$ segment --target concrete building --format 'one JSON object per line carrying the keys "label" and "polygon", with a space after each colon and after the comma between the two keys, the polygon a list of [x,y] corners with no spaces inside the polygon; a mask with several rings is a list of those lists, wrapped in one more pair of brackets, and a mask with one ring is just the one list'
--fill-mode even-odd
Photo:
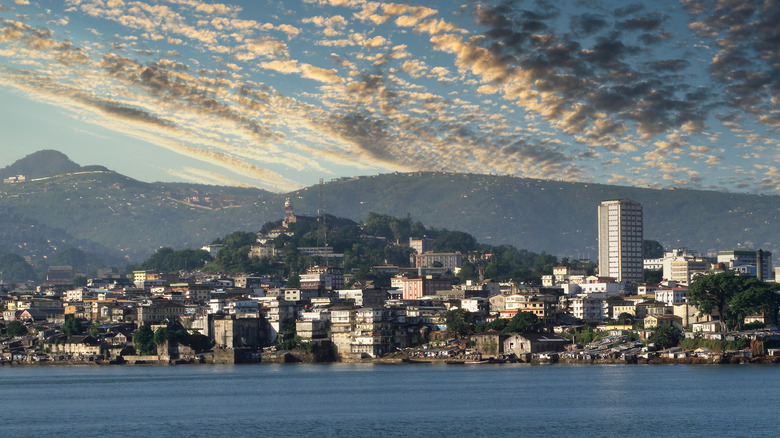
{"label": "concrete building", "polygon": [[643,279],[643,212],[641,203],[626,199],[603,201],[598,207],[599,271],[599,277],[613,277],[619,282],[631,281],[640,283]]}
{"label": "concrete building", "polygon": [[420,254],[411,254],[411,260],[416,268],[437,268],[437,267],[452,271],[462,266],[462,255],[460,252],[450,253],[441,253],[428,252]]}
{"label": "concrete building", "polygon": [[300,276],[300,288],[306,290],[316,289],[329,290],[334,290],[343,288],[345,283],[343,271],[340,267],[324,266],[315,266],[307,269],[307,273]]}
{"label": "concrete building", "polygon": [[687,292],[687,288],[671,288],[669,289],[660,289],[655,292],[655,300],[662,303],[671,306],[677,303],[681,303],[686,301]]}
{"label": "concrete building", "polygon": [[419,299],[424,296],[435,294],[437,290],[451,290],[452,286],[452,282],[448,280],[433,278],[408,278],[401,276],[396,276],[391,279],[391,287],[402,290],[402,299],[409,300]]}
{"label": "concrete building", "polygon": [[409,246],[417,252],[417,254],[422,254],[425,252],[431,251],[433,242],[433,239],[425,237],[417,239],[410,237],[409,242]]}
{"label": "concrete building", "polygon": [[723,263],[727,269],[738,272],[742,275],[747,275],[757,277],[758,279],[766,281],[774,279],[774,270],[772,264],[772,253],[768,251],[743,249],[732,249],[718,252],[717,259],[718,264]]}
{"label": "concrete building", "polygon": [[517,333],[506,338],[503,342],[503,349],[505,354],[513,354],[519,355],[528,353],[551,352],[561,352],[565,350],[567,346],[571,344],[571,340],[552,334],[528,333]]}
{"label": "concrete building", "polygon": [[267,338],[266,331],[266,321],[262,318],[235,318],[233,315],[213,319],[213,337],[216,347],[230,349],[244,348],[255,349],[262,347]]}
{"label": "concrete building", "polygon": [[603,307],[604,299],[591,296],[584,296],[582,297],[577,297],[570,300],[570,304],[573,316],[584,321],[599,321],[604,318]]}

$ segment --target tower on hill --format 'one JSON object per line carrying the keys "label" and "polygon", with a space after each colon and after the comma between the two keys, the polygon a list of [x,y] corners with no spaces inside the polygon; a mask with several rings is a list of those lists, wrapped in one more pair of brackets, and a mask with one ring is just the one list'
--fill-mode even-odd
{"label": "tower on hill", "polygon": [[643,282],[643,213],[641,204],[630,199],[605,200],[598,206],[599,276],[615,278],[619,282],[628,281]]}

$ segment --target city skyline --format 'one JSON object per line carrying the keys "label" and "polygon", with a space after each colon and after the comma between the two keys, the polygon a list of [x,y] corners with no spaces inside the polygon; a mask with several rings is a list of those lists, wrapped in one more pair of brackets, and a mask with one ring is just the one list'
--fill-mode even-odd
{"label": "city skyline", "polygon": [[780,5],[756,1],[666,1],[645,5],[612,1],[526,2],[424,2],[386,3],[357,0],[320,0],[211,3],[194,0],[127,1],[69,0],[62,5],[28,0],[11,0],[0,5],[0,129],[4,134],[0,167],[41,149],[59,149],[81,165],[102,164],[136,179],[253,186],[282,192],[340,176],[423,170],[507,174],[536,178],[653,187],[682,187],[778,194],[778,109],[777,40]]}

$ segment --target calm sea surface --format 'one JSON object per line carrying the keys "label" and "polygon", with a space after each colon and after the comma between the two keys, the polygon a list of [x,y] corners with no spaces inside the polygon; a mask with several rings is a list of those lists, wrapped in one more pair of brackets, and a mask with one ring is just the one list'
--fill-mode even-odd
{"label": "calm sea surface", "polygon": [[516,365],[456,366],[421,365],[296,365],[132,367],[0,367],[0,437],[45,436],[103,437],[108,436],[433,436],[438,437],[519,436],[777,436],[780,429],[780,366],[631,366],[631,365],[538,366]]}

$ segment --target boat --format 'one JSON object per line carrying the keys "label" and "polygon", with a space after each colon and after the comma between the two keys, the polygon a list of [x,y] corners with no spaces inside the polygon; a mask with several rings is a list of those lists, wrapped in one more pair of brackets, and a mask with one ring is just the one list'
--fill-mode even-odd
{"label": "boat", "polygon": [[430,364],[431,362],[432,361],[421,360],[417,359],[405,358],[401,361],[405,363],[416,364]]}
{"label": "boat", "polygon": [[462,365],[466,363],[464,360],[448,360],[444,363],[446,364],[451,365]]}
{"label": "boat", "polygon": [[472,365],[487,364],[491,362],[488,360],[468,360],[470,361],[465,361],[464,364],[468,365]]}

